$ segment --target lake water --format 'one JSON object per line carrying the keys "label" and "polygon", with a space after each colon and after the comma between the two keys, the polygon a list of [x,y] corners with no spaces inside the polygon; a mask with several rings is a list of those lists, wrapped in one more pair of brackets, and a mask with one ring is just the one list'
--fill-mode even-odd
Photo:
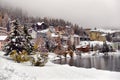
{"label": "lake water", "polygon": [[94,68],[104,70],[116,71],[120,72],[120,56],[116,55],[110,55],[108,56],[91,56],[83,57],[77,56],[73,58],[68,58],[53,60],[52,62],[56,64],[61,64],[62,65],[67,64],[71,66],[81,67],[86,68]]}

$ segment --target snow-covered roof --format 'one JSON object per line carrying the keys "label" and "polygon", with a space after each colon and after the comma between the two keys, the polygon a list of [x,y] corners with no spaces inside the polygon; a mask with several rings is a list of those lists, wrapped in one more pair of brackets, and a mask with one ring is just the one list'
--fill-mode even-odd
{"label": "snow-covered roof", "polygon": [[104,29],[98,29],[94,30],[92,29],[91,31],[99,32],[108,33],[114,33],[115,31],[116,30]]}
{"label": "snow-covered roof", "polygon": [[[79,45],[76,46],[76,48],[83,47],[83,48],[87,46],[87,45],[94,46],[98,45],[101,46],[103,45],[103,41],[81,41]],[[107,41],[105,42],[109,45],[112,45],[112,43]]]}
{"label": "snow-covered roof", "polygon": [[0,40],[5,40],[7,37],[8,36],[0,36]]}
{"label": "snow-covered roof", "polygon": [[81,36],[75,34],[72,36],[76,37],[80,37]]}
{"label": "snow-covered roof", "polygon": [[62,47],[67,48],[68,48],[68,45],[65,45]]}
{"label": "snow-covered roof", "polygon": [[71,26],[66,26],[66,28],[71,28]]}
{"label": "snow-covered roof", "polygon": [[57,37],[59,36],[54,33],[51,33],[51,37]]}
{"label": "snow-covered roof", "polygon": [[79,45],[76,46],[76,48],[84,47],[82,48],[85,48],[88,44],[89,46],[89,42],[85,41],[81,41]]}
{"label": "snow-covered roof", "polygon": [[101,34],[101,36],[106,36],[108,34]]}
{"label": "snow-covered roof", "polygon": [[49,31],[49,30],[50,29],[47,29],[38,31],[36,32],[45,33]]}
{"label": "snow-covered roof", "polygon": [[37,25],[41,25],[45,22],[37,22]]}
{"label": "snow-covered roof", "polygon": [[[103,41],[89,41],[91,47],[92,46],[98,45],[101,46],[103,45]],[[107,44],[110,45],[113,43],[106,41]]]}

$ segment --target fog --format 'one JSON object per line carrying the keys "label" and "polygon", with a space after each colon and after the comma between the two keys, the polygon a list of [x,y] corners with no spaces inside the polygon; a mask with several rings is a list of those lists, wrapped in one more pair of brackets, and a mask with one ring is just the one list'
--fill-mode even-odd
{"label": "fog", "polygon": [[120,26],[120,0],[0,0],[0,4],[3,5],[10,5],[15,8],[16,7],[22,8],[23,10],[27,11],[28,14],[34,16],[46,17],[55,18],[61,18],[65,20],[69,21],[73,23],[77,23],[79,25],[83,27],[90,27],[94,28],[94,27],[111,28],[119,28]]}

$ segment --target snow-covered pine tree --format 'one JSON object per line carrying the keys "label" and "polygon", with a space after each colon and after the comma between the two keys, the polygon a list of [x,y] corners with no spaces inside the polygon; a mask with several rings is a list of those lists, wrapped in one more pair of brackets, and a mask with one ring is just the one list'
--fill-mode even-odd
{"label": "snow-covered pine tree", "polygon": [[28,53],[29,55],[33,50],[33,46],[30,41],[32,40],[32,36],[28,33],[28,29],[25,25],[23,29],[24,32],[23,37],[24,37],[24,41],[25,49]]}
{"label": "snow-covered pine tree", "polygon": [[16,50],[17,54],[20,54],[24,49],[29,55],[32,50],[33,50],[32,47],[33,49],[31,42],[30,44],[30,40],[33,38],[28,34],[27,28],[25,26],[22,28],[19,23],[17,19],[13,24],[13,29],[9,35],[8,40],[10,41],[6,44],[8,45],[5,45],[5,49],[6,53],[5,55],[10,55],[10,53],[14,50]]}
{"label": "snow-covered pine tree", "polygon": [[9,55],[10,54],[12,50],[16,50],[18,54],[20,50],[21,52],[22,47],[23,48],[21,44],[22,39],[21,34],[21,32],[19,28],[19,24],[17,20],[13,23],[13,29],[10,33],[8,37],[9,42],[8,42],[6,46],[5,44],[5,48],[6,54],[4,55]]}
{"label": "snow-covered pine tree", "polygon": [[107,43],[105,42],[103,43],[102,52],[106,54],[104,55],[108,55],[109,49],[109,47]]}

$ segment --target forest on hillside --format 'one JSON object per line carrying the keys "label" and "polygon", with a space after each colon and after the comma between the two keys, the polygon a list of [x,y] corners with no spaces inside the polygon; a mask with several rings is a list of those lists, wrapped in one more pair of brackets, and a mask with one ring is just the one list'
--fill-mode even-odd
{"label": "forest on hillside", "polygon": [[2,16],[3,19],[4,17],[4,15],[7,14],[11,20],[18,19],[19,19],[22,25],[26,24],[27,23],[33,23],[40,22],[44,22],[49,26],[55,26],[53,27],[61,26],[59,27],[71,26],[74,30],[75,34],[78,34],[78,36],[81,30],[82,29],[84,29],[80,27],[76,24],[72,24],[71,22],[67,21],[66,21],[63,19],[52,18],[44,17],[45,18],[38,17],[28,16],[26,12],[19,8],[15,8],[17,9],[10,7],[4,7],[0,5],[0,13]]}

